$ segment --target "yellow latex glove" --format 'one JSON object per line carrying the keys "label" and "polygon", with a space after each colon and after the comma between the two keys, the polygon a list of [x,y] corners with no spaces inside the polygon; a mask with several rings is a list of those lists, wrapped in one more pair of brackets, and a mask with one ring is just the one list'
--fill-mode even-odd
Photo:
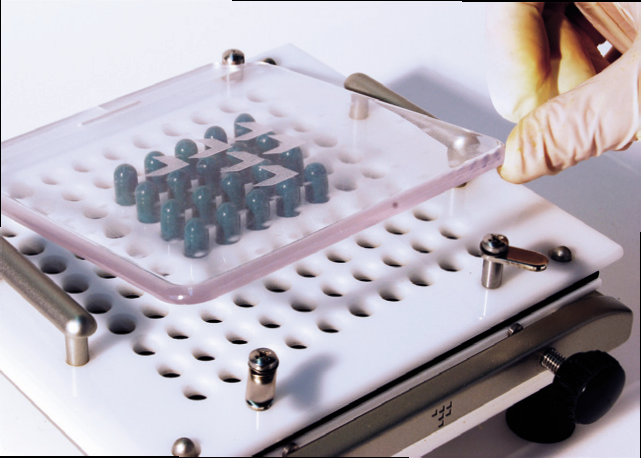
{"label": "yellow latex glove", "polygon": [[[490,66],[489,83],[492,100],[498,112],[505,118],[518,123],[507,139],[505,161],[499,172],[505,180],[516,183],[523,183],[545,175],[555,174],[579,162],[611,150],[625,150],[633,140],[641,139],[640,109],[641,103],[641,5],[637,3],[533,3],[497,3],[487,4],[487,31]],[[604,58],[596,47],[608,39],[615,49]]]}

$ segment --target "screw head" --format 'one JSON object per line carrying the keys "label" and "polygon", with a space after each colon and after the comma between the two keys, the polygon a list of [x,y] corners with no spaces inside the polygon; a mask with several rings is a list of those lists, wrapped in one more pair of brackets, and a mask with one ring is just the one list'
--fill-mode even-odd
{"label": "screw head", "polygon": [[268,348],[260,348],[250,352],[248,366],[253,370],[259,372],[266,372],[275,371],[279,364],[279,360],[275,352]]}
{"label": "screw head", "polygon": [[488,234],[484,236],[484,237],[480,245],[481,250],[485,253],[491,255],[498,256],[506,254],[509,247],[509,242],[508,238],[504,235],[500,234]]}
{"label": "screw head", "polygon": [[243,52],[237,49],[229,49],[223,53],[222,60],[223,64],[228,65],[240,65],[245,63],[245,56]]}
{"label": "screw head", "polygon": [[548,253],[551,259],[557,262],[566,263],[572,261],[572,253],[570,249],[566,246],[557,246],[557,247],[550,249]]}
{"label": "screw head", "polygon": [[191,439],[183,437],[176,440],[172,447],[172,452],[173,456],[184,457],[196,457],[200,455],[195,444]]}

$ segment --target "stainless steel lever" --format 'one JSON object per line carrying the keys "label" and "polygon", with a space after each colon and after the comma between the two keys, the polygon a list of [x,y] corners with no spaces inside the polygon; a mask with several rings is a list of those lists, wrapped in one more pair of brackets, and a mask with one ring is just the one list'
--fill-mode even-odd
{"label": "stainless steel lever", "polygon": [[490,289],[498,288],[501,284],[503,266],[505,265],[536,272],[545,270],[548,264],[548,260],[546,256],[536,252],[509,246],[509,242],[506,236],[499,234],[487,234],[482,240],[480,245],[483,262],[483,266],[481,282],[484,287]]}

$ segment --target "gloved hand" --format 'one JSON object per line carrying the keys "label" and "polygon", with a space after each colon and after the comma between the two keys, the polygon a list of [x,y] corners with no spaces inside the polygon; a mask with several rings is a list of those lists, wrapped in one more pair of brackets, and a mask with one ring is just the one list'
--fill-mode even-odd
{"label": "gloved hand", "polygon": [[[555,174],[579,162],[611,150],[626,149],[633,140],[641,139],[640,109],[641,103],[641,4],[620,2],[603,6],[598,3],[575,4],[535,2],[531,3],[490,3],[487,12],[487,31],[490,62],[489,87],[494,106],[503,117],[518,123],[507,139],[505,161],[499,172],[504,179],[516,183],[524,183],[544,175]],[[606,39],[616,48],[604,58],[596,47]]]}

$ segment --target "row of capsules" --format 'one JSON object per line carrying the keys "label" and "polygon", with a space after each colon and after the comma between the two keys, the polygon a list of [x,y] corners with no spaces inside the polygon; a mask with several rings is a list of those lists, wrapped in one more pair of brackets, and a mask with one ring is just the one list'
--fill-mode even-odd
{"label": "row of capsules", "polygon": [[[273,196],[276,200],[276,215],[283,217],[298,217],[301,203],[301,185],[305,190],[305,200],[310,203],[324,203],[329,200],[327,169],[317,162],[304,166],[303,155],[300,147],[295,147],[276,156],[273,160],[265,158],[262,154],[280,145],[269,132],[249,141],[237,141],[225,151],[210,156],[193,159],[198,153],[198,145],[191,139],[182,139],[175,145],[175,157],[189,165],[161,176],[148,176],[168,165],[158,157],[164,157],[163,153],[156,151],[148,153],[144,162],[146,180],[139,183],[137,171],[131,164],[119,164],[114,173],[115,201],[122,206],[136,206],[138,220],[145,224],[160,223],[162,239],[166,241],[184,240],[184,256],[191,258],[207,256],[210,250],[209,227],[215,227],[215,242],[221,245],[235,244],[241,237],[241,212],[245,211],[246,229],[255,231],[268,229],[271,216],[270,202]],[[246,184],[255,185],[272,177],[273,173],[262,166],[281,165],[297,174],[272,186],[249,186],[252,190],[246,193]],[[261,158],[261,162],[241,171],[228,172],[224,170],[242,161],[227,152],[247,152]],[[235,119],[234,132],[236,139],[251,131],[240,124],[256,122],[250,114],[241,114]],[[211,126],[205,133],[204,138],[228,143],[227,133],[220,126]],[[168,199],[161,205],[161,195],[166,194]],[[216,196],[221,196],[221,205],[216,205]],[[187,211],[191,209],[191,218],[186,222]]]}

